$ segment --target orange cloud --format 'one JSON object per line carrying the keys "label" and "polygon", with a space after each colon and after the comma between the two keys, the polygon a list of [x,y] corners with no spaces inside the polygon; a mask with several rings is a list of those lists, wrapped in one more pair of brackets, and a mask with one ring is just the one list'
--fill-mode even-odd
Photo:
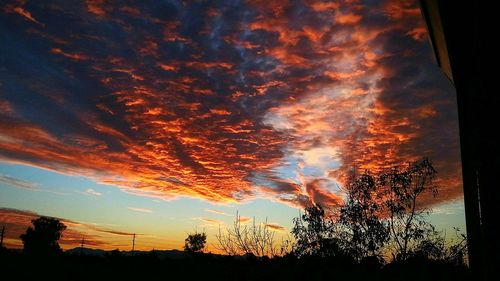
{"label": "orange cloud", "polygon": [[340,6],[340,4],[336,2],[332,2],[328,1],[329,2],[314,1],[311,5],[312,9],[317,12],[321,12],[331,10],[335,10],[339,8]]}
{"label": "orange cloud", "polygon": [[414,39],[418,41],[421,41],[426,39],[427,37],[427,31],[425,27],[421,26],[417,27],[416,27],[406,33],[409,35]]}
{"label": "orange cloud", "polygon": [[243,223],[247,223],[251,221],[251,218],[250,217],[238,216],[238,222]]}
{"label": "orange cloud", "polygon": [[52,48],[51,51],[52,53],[61,55],[70,59],[78,61],[83,60],[87,60],[88,58],[86,55],[82,54],[72,53],[68,53],[63,51],[59,48]]}
{"label": "orange cloud", "polygon": [[205,226],[214,227],[220,227],[218,226],[225,224],[222,221],[214,219],[206,218],[197,218],[201,221],[205,223]]}
{"label": "orange cloud", "polygon": [[107,12],[107,8],[104,6],[105,2],[104,0],[86,0],[87,7],[88,11],[89,12],[97,16],[103,17],[106,13]]}
{"label": "orange cloud", "polygon": [[393,19],[398,20],[406,17],[407,21],[409,17],[414,19],[420,17],[421,13],[419,8],[415,6],[414,2],[410,1],[402,3],[398,1],[392,0],[390,1],[386,1],[384,9],[383,9],[385,14],[389,17]]}
{"label": "orange cloud", "polygon": [[266,223],[265,226],[272,230],[280,232],[285,232],[286,230],[286,228],[278,224],[268,223]]}
{"label": "orange cloud", "polygon": [[210,111],[212,114],[219,115],[229,115],[232,113],[224,109],[210,109]]}
{"label": "orange cloud", "polygon": [[42,24],[34,18],[30,12],[26,10],[21,7],[16,7],[12,9],[14,10],[13,11],[17,13],[27,19],[35,23],[40,24]]}
{"label": "orange cloud", "polygon": [[314,204],[320,204],[324,206],[339,206],[343,203],[343,199],[341,196],[331,192],[328,192],[322,185],[322,180],[315,179],[311,182],[307,183],[306,187],[306,191],[309,195],[312,200]]}
{"label": "orange cloud", "polygon": [[340,14],[335,17],[337,23],[338,22],[340,24],[354,24],[358,23],[361,20],[362,16],[350,13],[348,14]]}
{"label": "orange cloud", "polygon": [[159,66],[163,69],[167,71],[175,71],[177,68],[174,66],[169,65],[165,64],[159,64]]}

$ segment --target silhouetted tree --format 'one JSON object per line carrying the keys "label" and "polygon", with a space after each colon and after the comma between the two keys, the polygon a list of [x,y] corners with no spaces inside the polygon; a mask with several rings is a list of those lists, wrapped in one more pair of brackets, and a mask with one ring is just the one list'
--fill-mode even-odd
{"label": "silhouetted tree", "polygon": [[185,240],[184,251],[191,253],[198,253],[202,252],[205,247],[207,237],[205,232],[201,233],[188,234],[188,236]]}
{"label": "silhouetted tree", "polygon": [[294,226],[291,232],[295,239],[294,254],[299,257],[306,256],[313,256],[328,257],[337,256],[344,253],[343,252],[344,245],[342,245],[343,241],[346,241],[339,231],[337,231],[334,220],[326,217],[325,212],[321,205],[317,204],[305,208],[305,213],[299,217],[293,219]]}
{"label": "silhouetted tree", "polygon": [[341,207],[339,222],[347,233],[349,241],[347,250],[353,257],[359,261],[368,256],[380,256],[380,250],[389,239],[389,232],[388,223],[382,218],[383,206],[380,204],[383,198],[378,192],[376,178],[367,172],[358,177],[352,176],[347,185],[347,196],[345,205]]}
{"label": "silhouetted tree", "polygon": [[21,235],[20,237],[24,245],[24,253],[42,255],[51,255],[63,252],[62,251],[57,241],[61,238],[62,234],[66,227],[59,219],[43,216],[39,218],[32,220],[33,227],[28,227],[26,233]]}
{"label": "silhouetted tree", "polygon": [[360,262],[368,260],[382,261],[383,255],[392,254],[393,261],[402,261],[416,257],[456,264],[463,264],[467,252],[465,239],[463,233],[459,242],[452,244],[440,233],[426,219],[429,212],[422,203],[422,198],[427,194],[436,196],[437,190],[433,183],[433,179],[437,173],[428,159],[423,159],[401,167],[395,167],[374,177],[368,170],[359,176],[353,175],[346,185],[346,197],[345,204],[340,208],[338,216],[326,217],[325,212],[321,206],[315,205],[306,208],[303,216],[294,219],[294,226],[292,233],[296,240],[294,250],[295,256],[318,256],[325,257],[339,255],[348,255]]}
{"label": "silhouetted tree", "polygon": [[394,246],[393,259],[402,260],[406,259],[413,248],[417,246],[419,242],[434,234],[434,228],[429,222],[425,220],[428,210],[419,205],[419,200],[425,193],[430,193],[435,197],[437,194],[437,189],[432,182],[437,173],[428,159],[425,159],[408,164],[407,168],[395,167],[389,171],[381,174],[379,178],[380,189],[383,190],[384,202],[388,218],[388,222],[392,241]]}

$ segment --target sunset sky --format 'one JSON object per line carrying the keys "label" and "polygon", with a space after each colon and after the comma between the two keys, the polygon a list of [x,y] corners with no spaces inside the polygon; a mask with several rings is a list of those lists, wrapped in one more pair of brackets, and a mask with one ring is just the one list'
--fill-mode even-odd
{"label": "sunset sky", "polygon": [[268,219],[269,226],[283,236],[290,231],[293,219],[308,204],[317,203],[334,208],[344,202],[342,189],[347,171],[376,171],[423,157],[430,157],[438,172],[439,195],[435,198],[427,197],[422,204],[435,210],[430,219],[441,229],[449,232],[454,225],[465,230],[456,101],[453,85],[437,68],[417,2],[408,1],[284,1],[280,0],[162,1],[46,1],[6,0],[0,5],[0,227],[6,224],[7,246],[20,247],[19,237],[34,216],[45,215],[61,218],[69,227],[61,244],[65,249],[75,247],[84,235],[89,247],[130,250],[132,233],[137,233],[137,249],[180,249],[188,232],[206,231],[211,246],[218,228],[231,225],[237,210],[245,222],[255,217],[258,222]]}

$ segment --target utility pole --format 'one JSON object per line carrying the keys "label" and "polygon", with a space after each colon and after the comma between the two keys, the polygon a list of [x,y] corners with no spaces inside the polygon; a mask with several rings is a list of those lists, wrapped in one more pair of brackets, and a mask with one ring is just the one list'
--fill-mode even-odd
{"label": "utility pole", "polygon": [[5,224],[2,229],[0,243],[0,250],[3,246],[3,241],[5,230]]}
{"label": "utility pole", "polygon": [[133,255],[135,248],[135,239],[136,235],[134,232],[133,236],[133,240],[132,253]]}
{"label": "utility pole", "polygon": [[85,240],[84,241],[84,236],[82,236],[81,245],[80,251],[80,255],[83,255],[84,242]]}

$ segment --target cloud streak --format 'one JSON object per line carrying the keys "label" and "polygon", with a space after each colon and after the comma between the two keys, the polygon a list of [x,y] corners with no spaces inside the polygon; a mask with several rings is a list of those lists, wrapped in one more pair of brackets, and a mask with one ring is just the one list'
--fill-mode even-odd
{"label": "cloud streak", "polygon": [[153,211],[149,209],[141,208],[132,207],[128,207],[128,209],[136,212],[145,213],[153,213]]}
{"label": "cloud streak", "polygon": [[208,212],[220,215],[229,216],[230,216],[230,215],[222,211],[218,210],[209,209],[205,209],[206,212]]}
{"label": "cloud streak", "polygon": [[287,231],[286,230],[286,228],[278,224],[271,223],[267,223],[266,225],[265,223],[265,226],[274,231],[283,232]]}
{"label": "cloud streak", "polygon": [[103,194],[99,192],[98,192],[93,189],[90,188],[86,190],[85,193],[89,195],[96,196],[100,196]]}
{"label": "cloud streak", "polygon": [[39,191],[39,189],[38,184],[30,182],[25,181],[23,180],[0,174],[0,182],[14,187],[32,191]]}

